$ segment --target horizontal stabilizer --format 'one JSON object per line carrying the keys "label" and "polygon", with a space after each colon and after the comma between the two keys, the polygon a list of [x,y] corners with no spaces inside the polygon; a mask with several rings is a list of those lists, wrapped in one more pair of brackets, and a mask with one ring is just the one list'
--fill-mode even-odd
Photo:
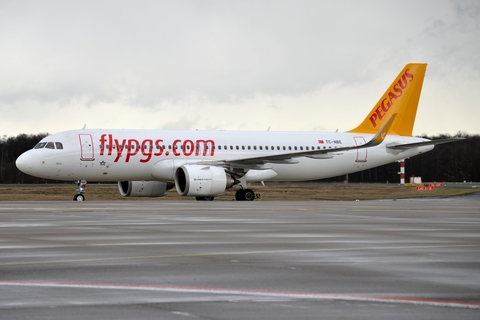
{"label": "horizontal stabilizer", "polygon": [[433,140],[427,141],[414,143],[398,144],[394,142],[387,145],[387,148],[396,149],[405,149],[423,146],[430,145],[434,145],[461,141],[466,139],[464,138],[445,138],[447,139],[443,139]]}

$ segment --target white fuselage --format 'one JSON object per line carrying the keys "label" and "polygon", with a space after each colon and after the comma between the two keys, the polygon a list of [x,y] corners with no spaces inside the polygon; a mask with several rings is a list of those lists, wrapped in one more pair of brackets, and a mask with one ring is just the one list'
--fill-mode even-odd
{"label": "white fuselage", "polygon": [[159,179],[155,172],[154,166],[161,161],[175,167],[188,163],[197,163],[201,161],[234,161],[274,155],[324,149],[332,150],[329,156],[313,158],[303,156],[293,157],[291,162],[281,161],[266,162],[254,167],[260,169],[272,169],[277,175],[268,180],[283,181],[300,181],[321,179],[363,170],[386,164],[432,150],[434,145],[423,146],[400,150],[387,148],[390,143],[414,143],[428,140],[420,138],[399,136],[387,136],[384,142],[375,147],[344,151],[335,153],[334,148],[363,144],[374,136],[369,134],[310,132],[252,132],[230,131],[174,131],[152,130],[77,130],[58,133],[46,137],[42,142],[53,142],[56,148],[41,148],[29,150],[18,158],[17,165],[23,172],[39,177],[58,180],[121,181],[131,181],[174,180],[172,179]]}

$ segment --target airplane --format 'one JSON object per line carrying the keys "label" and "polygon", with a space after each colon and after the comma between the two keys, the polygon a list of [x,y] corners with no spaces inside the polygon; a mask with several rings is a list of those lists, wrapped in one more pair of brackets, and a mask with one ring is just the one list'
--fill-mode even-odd
{"label": "airplane", "polygon": [[460,140],[461,138],[431,140],[411,136],[427,65],[423,63],[409,63],[402,70],[364,119],[358,126],[346,132],[203,131],[133,130],[86,129],[61,132],[47,136],[31,149],[20,155],[16,161],[17,168],[27,174],[41,178],[76,182],[78,187],[74,201],[85,201],[84,191],[88,180],[101,182],[117,181],[120,194],[126,197],[162,197],[166,191],[174,187],[180,195],[194,197],[198,200],[210,200],[236,185],[240,187],[236,192],[235,199],[239,201],[251,201],[255,199],[255,192],[247,186],[251,182],[278,181],[302,181],[322,179],[364,170],[418,155],[433,149],[435,145]]}

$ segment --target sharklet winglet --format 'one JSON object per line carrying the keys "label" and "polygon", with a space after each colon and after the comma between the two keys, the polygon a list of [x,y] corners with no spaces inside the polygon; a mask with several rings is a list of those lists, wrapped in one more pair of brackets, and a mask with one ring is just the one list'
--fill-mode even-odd
{"label": "sharklet winglet", "polygon": [[393,124],[397,114],[395,113],[390,116],[390,117],[384,124],[371,140],[365,144],[359,146],[356,148],[364,148],[376,146],[382,143],[387,135],[388,132]]}

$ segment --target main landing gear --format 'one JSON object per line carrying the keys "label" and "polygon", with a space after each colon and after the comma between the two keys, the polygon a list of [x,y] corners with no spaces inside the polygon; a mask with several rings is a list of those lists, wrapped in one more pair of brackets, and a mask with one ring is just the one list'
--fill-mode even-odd
{"label": "main landing gear", "polygon": [[235,195],[235,200],[238,201],[253,201],[255,198],[255,194],[253,190],[249,189],[242,189],[244,188],[237,190],[236,194]]}
{"label": "main landing gear", "polygon": [[203,197],[196,197],[196,200],[199,201],[212,201],[214,200],[214,196],[205,196]]}
{"label": "main landing gear", "polygon": [[77,186],[77,190],[76,191],[78,192],[73,198],[74,201],[85,201],[84,190],[86,188],[87,182],[86,180],[77,180],[76,182]]}

